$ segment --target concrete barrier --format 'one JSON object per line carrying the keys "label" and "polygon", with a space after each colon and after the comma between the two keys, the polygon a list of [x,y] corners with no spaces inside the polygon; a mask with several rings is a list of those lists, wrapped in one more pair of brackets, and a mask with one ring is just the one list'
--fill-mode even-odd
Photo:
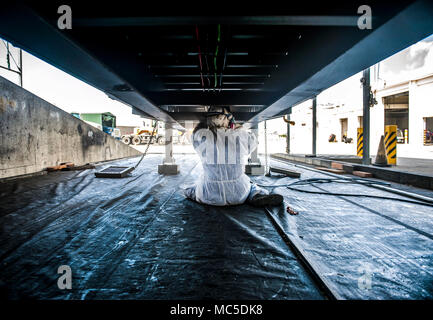
{"label": "concrete barrier", "polygon": [[[433,175],[420,174],[402,171],[391,168],[378,167],[366,165],[345,162],[341,161],[344,172],[351,174],[355,171],[361,171],[371,173],[376,178],[387,181],[410,185],[421,188],[433,190]],[[280,153],[270,154],[271,158],[285,160],[307,164],[317,165],[323,167],[332,168],[333,161],[331,160],[320,158],[310,158],[299,155],[291,155]]]}
{"label": "concrete barrier", "polygon": [[86,163],[105,161],[140,155],[141,153],[118,140],[78,119],[24,89],[5,79],[0,76],[0,178],[4,178],[38,172],[43,170],[47,167],[57,165],[63,162],[72,162],[76,165],[82,165]]}

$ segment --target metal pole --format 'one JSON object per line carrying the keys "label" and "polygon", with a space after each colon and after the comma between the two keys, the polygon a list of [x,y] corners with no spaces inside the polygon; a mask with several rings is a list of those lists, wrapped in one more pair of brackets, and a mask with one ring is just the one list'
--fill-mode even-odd
{"label": "metal pole", "polygon": [[368,166],[371,162],[370,157],[370,90],[371,92],[370,83],[370,68],[368,68],[363,71],[363,76],[362,80],[363,86],[363,158],[362,163]]}
{"label": "metal pole", "polygon": [[20,48],[19,52],[20,54],[20,59],[19,57],[20,63],[20,86],[23,87],[23,64],[22,51]]}
{"label": "metal pole", "polygon": [[10,64],[10,53],[9,48],[9,44],[8,42],[6,43],[7,57],[6,55],[8,69],[11,69]]}
{"label": "metal pole", "polygon": [[316,156],[316,139],[317,131],[316,133],[317,127],[317,107],[316,98],[315,96],[313,100],[312,111],[312,155],[315,156]]}
{"label": "metal pole", "polygon": [[[291,123],[287,122],[287,127],[286,144],[286,153],[289,154],[290,154],[290,124]],[[289,122],[290,120],[290,115],[289,113],[286,117]]]}

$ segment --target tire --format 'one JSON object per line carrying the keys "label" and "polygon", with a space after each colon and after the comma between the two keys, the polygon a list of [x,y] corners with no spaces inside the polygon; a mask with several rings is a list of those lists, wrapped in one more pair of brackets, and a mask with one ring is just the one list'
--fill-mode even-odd
{"label": "tire", "polygon": [[136,136],[134,138],[133,136],[132,142],[134,145],[138,145],[141,144],[141,140],[140,137]]}
{"label": "tire", "polygon": [[131,138],[129,136],[125,136],[123,137],[122,138],[122,142],[128,145],[131,143]]}
{"label": "tire", "polygon": [[159,137],[157,140],[157,143],[160,145],[165,145],[165,137],[161,137],[163,136]]}

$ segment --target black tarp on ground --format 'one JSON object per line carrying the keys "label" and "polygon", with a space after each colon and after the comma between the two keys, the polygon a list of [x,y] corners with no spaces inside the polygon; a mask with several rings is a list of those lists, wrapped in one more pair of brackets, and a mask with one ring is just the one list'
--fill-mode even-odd
{"label": "black tarp on ground", "polygon": [[[122,179],[95,179],[93,171],[52,173],[46,176],[16,180],[0,185],[0,268],[2,296],[9,298],[70,299],[320,299],[324,297],[280,237],[263,210],[244,205],[227,208],[200,205],[183,198],[182,187],[196,180],[201,170],[196,156],[175,156],[182,172],[176,176],[157,175],[157,164],[162,161],[162,156],[151,155],[146,158],[132,176]],[[358,197],[341,197],[302,193],[281,187],[274,190],[284,195],[287,203],[299,212],[298,216],[287,215],[282,208],[273,208],[272,213],[289,236],[303,248],[316,269],[332,285],[332,290],[345,299],[432,299],[433,292],[433,208],[408,203]],[[323,190],[405,198],[387,192],[360,185],[332,183],[317,185]],[[63,264],[71,265],[73,275],[73,290],[63,292],[57,288],[57,267]],[[287,166],[302,173],[302,179],[330,176],[279,162],[278,166]],[[279,184],[296,181],[290,178],[254,177],[256,181],[266,184]],[[133,165],[136,159],[115,162],[122,165]],[[307,190],[322,191],[314,186],[301,186]]]}
{"label": "black tarp on ground", "polygon": [[[285,201],[300,214],[296,216],[279,215],[280,222],[289,236],[294,238],[307,253],[309,259],[313,260],[317,271],[332,285],[332,289],[343,299],[433,299],[433,207],[397,201],[359,197],[348,197],[312,194],[289,190],[283,186],[273,190],[285,196]],[[362,185],[337,183],[333,183],[297,186],[298,189],[323,192],[354,194],[364,194],[414,200],[391,193]],[[302,179],[317,178],[334,178],[323,173],[307,170],[300,166],[277,161],[276,165],[299,171]],[[268,177],[263,177],[255,179],[266,184],[277,184],[290,183],[297,180],[287,178],[270,181]],[[413,192],[418,192],[417,188],[411,188],[393,184],[393,186]]]}
{"label": "black tarp on ground", "polygon": [[[45,176],[17,180],[0,185],[0,257],[1,295],[8,298],[67,299],[322,299],[323,297],[307,274],[282,240],[262,210],[245,205],[227,208],[220,208],[200,205],[183,198],[181,186],[194,182],[200,173],[197,156],[175,156],[182,172],[176,176],[163,176],[157,174],[157,164],[162,162],[162,156],[147,156],[131,177],[120,179],[96,179],[92,171],[51,173]],[[73,275],[72,290],[58,290],[57,285],[57,268],[61,265],[70,265]],[[137,159],[115,162],[121,165],[132,165]]]}

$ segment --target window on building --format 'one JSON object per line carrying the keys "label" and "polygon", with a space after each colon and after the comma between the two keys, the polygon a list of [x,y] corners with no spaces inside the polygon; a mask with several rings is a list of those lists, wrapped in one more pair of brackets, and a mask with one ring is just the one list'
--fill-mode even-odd
{"label": "window on building", "polygon": [[408,143],[409,133],[409,92],[404,92],[395,95],[389,96],[383,98],[385,113],[385,125],[397,125],[397,143]]}
{"label": "window on building", "polygon": [[425,117],[424,120],[424,145],[433,145],[433,117]]}

